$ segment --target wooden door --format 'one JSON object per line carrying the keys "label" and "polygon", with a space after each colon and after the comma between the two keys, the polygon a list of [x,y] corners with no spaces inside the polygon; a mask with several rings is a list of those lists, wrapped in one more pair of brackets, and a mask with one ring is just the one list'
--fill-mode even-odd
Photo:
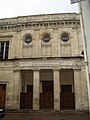
{"label": "wooden door", "polygon": [[6,84],[0,84],[0,108],[5,108],[5,104],[6,92]]}
{"label": "wooden door", "polygon": [[33,85],[27,85],[27,92],[25,93],[26,92],[21,92],[20,95],[20,109],[32,109],[33,103]]}
{"label": "wooden door", "polygon": [[62,110],[69,109],[75,109],[75,104],[74,93],[72,93],[72,85],[61,85],[61,89],[60,100],[60,109],[64,109]]}
{"label": "wooden door", "polygon": [[26,97],[27,93],[21,92],[20,95],[20,109],[26,109],[27,108],[26,105],[27,107],[26,102],[27,104],[26,100],[27,102]]}
{"label": "wooden door", "polygon": [[53,87],[53,81],[43,81],[42,84],[42,93],[40,95],[40,108],[43,109],[53,109],[54,107],[54,100]]}

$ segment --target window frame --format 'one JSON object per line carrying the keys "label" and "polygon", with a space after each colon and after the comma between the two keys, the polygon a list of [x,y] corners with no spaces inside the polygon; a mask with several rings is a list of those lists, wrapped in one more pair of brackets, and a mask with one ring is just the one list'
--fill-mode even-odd
{"label": "window frame", "polygon": [[[65,32],[61,34],[60,39],[64,42],[68,42],[70,40],[70,36],[69,33]],[[65,38],[64,39],[64,37],[65,37]],[[67,37],[67,38],[66,39],[66,37]]]}
{"label": "window frame", "polygon": [[[43,35],[42,39],[44,43],[46,43],[50,42],[51,39],[50,34],[47,33]],[[48,41],[47,39],[48,37]]]}
{"label": "window frame", "polygon": [[[25,35],[24,40],[25,44],[27,44],[27,45],[31,43],[32,41],[32,36],[30,34],[26,34],[28,35]],[[29,40],[30,37],[30,41],[28,41],[26,41],[27,37],[28,39]]]}
{"label": "window frame", "polygon": [[0,60],[4,60],[8,59],[9,47],[9,41],[0,41]]}

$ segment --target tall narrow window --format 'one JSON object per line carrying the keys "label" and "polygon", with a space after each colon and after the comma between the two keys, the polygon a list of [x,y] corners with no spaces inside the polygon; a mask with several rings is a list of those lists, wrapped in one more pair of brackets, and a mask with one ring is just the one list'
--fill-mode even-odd
{"label": "tall narrow window", "polygon": [[8,59],[8,55],[9,45],[9,41],[3,41],[5,42],[0,42],[0,60],[4,59]]}

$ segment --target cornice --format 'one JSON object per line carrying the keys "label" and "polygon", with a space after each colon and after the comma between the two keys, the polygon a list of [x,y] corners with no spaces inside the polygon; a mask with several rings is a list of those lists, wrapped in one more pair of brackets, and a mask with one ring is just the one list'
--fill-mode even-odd
{"label": "cornice", "polygon": [[57,20],[55,21],[44,21],[38,22],[40,21],[36,22],[24,22],[12,24],[13,23],[9,24],[1,24],[0,22],[0,32],[8,31],[12,31],[10,32],[15,31],[21,31],[27,29],[27,30],[30,29],[28,30],[32,29],[36,30],[39,29],[44,28],[42,29],[46,28],[50,28],[55,29],[56,28],[67,27],[76,28],[80,27],[80,21],[78,20],[58,20],[60,21]]}

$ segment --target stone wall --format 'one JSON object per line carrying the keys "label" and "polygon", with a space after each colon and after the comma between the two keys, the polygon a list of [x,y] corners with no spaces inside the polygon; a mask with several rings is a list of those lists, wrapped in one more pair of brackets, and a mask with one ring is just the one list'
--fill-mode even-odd
{"label": "stone wall", "polygon": [[[32,76],[32,78],[30,82],[31,85],[33,81],[34,89],[33,87],[34,92],[33,99],[33,107],[34,111],[39,109],[39,105],[40,81],[40,70],[47,70],[51,69],[53,71],[54,89],[54,109],[56,110],[60,110],[60,80],[59,71],[62,69],[72,69],[74,70],[75,102],[75,109],[78,110],[88,110],[87,90],[86,81],[85,65],[83,56],[81,53],[83,50],[83,45],[82,43],[80,25],[79,14],[71,13],[66,13],[64,14],[55,14],[43,15],[25,16],[13,18],[0,19],[0,42],[5,41],[9,41],[9,47],[8,60],[4,60],[0,61],[0,84],[5,84],[7,85],[6,90],[6,100],[5,105],[6,109],[20,109],[20,93],[22,90],[23,79],[25,78],[26,82],[27,85],[28,83],[29,77]],[[44,42],[42,37],[46,34],[48,34],[50,38],[50,42]],[[67,40],[62,42],[61,37],[64,33],[68,34],[69,39],[65,38]],[[25,42],[25,39],[27,35],[31,36],[32,40],[29,44]],[[33,76],[31,75],[32,73],[29,74],[29,71],[32,71],[33,71]],[[28,71],[28,72],[26,73],[22,72],[23,71]],[[64,82],[61,81],[63,84]],[[27,78],[24,77],[27,76]],[[54,80],[57,79],[57,81]],[[44,74],[43,77],[45,76]]]}
{"label": "stone wall", "polygon": [[[0,41],[8,41],[10,42],[9,55],[9,59],[16,58],[29,58],[48,57],[66,57],[81,56],[81,53],[83,49],[82,44],[80,26],[79,15],[77,14],[54,14],[52,15],[44,15],[32,16],[20,17],[8,19],[1,19],[0,22]],[[64,33],[68,33],[69,37],[69,39],[67,42],[63,42],[61,39],[61,35]],[[28,44],[25,43],[25,36],[28,34],[32,36],[32,42]],[[43,35],[48,33],[50,36],[50,41],[46,43],[44,42],[43,41]]]}

